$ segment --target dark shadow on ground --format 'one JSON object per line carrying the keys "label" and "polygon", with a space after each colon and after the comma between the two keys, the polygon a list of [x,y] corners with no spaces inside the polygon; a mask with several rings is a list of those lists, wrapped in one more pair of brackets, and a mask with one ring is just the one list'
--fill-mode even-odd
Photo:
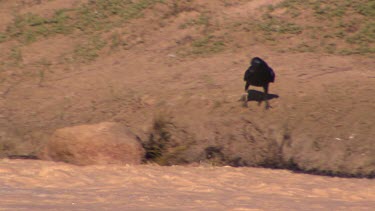
{"label": "dark shadow on ground", "polygon": [[[255,90],[250,90],[248,91],[248,95],[247,97],[248,101],[254,101],[261,102],[265,100],[263,96],[264,94],[263,92]],[[278,98],[279,96],[275,94],[269,94],[266,96],[267,100],[272,100],[270,99]]]}

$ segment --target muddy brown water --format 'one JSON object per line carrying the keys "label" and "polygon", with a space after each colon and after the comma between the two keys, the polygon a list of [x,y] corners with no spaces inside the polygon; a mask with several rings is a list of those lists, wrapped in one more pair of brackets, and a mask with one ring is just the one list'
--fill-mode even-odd
{"label": "muddy brown water", "polygon": [[2,159],[0,163],[0,210],[164,210],[375,210],[375,179],[363,179],[328,177],[294,173],[286,170],[277,170],[257,168],[214,167],[202,164],[198,166],[179,166],[163,167],[155,165],[124,166],[114,165],[80,167],[63,163],[29,160],[16,160]]}

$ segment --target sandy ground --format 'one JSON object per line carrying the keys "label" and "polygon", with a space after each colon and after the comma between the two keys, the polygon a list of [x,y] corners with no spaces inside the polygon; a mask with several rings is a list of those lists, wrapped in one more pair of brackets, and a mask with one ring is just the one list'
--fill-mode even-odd
{"label": "sandy ground", "polygon": [[65,164],[42,161],[10,160],[0,160],[0,210],[98,210],[354,210],[373,210],[375,206],[375,181],[367,179],[350,179],[316,176],[292,173],[286,170],[275,170],[255,168],[214,167],[206,166],[193,167],[179,166],[163,167],[151,165],[131,166],[101,166],[79,167]]}
{"label": "sandy ground", "polygon": [[[375,170],[375,97],[375,62],[372,56],[350,55],[335,55],[318,52],[288,52],[289,44],[305,38],[289,35],[273,45],[260,42],[263,38],[248,31],[246,21],[258,16],[258,7],[280,1],[258,0],[235,3],[195,0],[192,8],[182,7],[183,11],[175,15],[165,15],[171,12],[166,5],[160,5],[146,12],[142,17],[100,35],[108,44],[94,61],[84,62],[74,60],[75,48],[89,39],[81,34],[59,35],[42,38],[30,44],[20,44],[15,40],[0,43],[0,125],[1,157],[12,155],[35,155],[55,129],[76,125],[112,121],[126,125],[144,141],[148,139],[155,117],[162,115],[172,118],[175,128],[174,134],[193,139],[198,147],[179,158],[198,163],[206,146],[218,146],[223,148],[222,153],[229,159],[240,157],[243,165],[259,165],[259,159],[269,156],[265,145],[271,143],[279,146],[284,160],[292,160],[305,170],[318,170],[357,176],[374,174]],[[353,179],[317,176],[292,173],[286,170],[275,170],[256,168],[213,167],[209,165],[164,167],[153,165],[127,166],[99,166],[79,167],[66,164],[41,161],[1,159],[0,164],[0,210],[234,210],[375,210],[375,181],[368,179]],[[264,58],[276,71],[276,82],[270,86],[270,92],[274,98],[270,100],[271,109],[265,110],[254,98],[245,109],[239,100],[243,93],[244,83],[241,78],[253,56]],[[0,33],[14,20],[14,14],[22,14],[32,11],[48,17],[56,9],[73,7],[85,1],[78,0],[32,1],[0,1]],[[191,50],[193,42],[209,34],[218,38],[229,39],[225,50],[214,54],[192,55],[185,56],[180,53]],[[196,25],[185,28],[180,26],[200,18],[202,14],[211,17],[208,26]],[[111,49],[112,35],[117,35],[126,45]],[[252,94],[260,94],[261,89],[251,86]]]}

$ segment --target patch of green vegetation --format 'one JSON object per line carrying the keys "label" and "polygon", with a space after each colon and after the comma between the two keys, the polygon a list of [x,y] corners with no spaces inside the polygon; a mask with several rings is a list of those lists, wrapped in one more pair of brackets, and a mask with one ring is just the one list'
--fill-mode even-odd
{"label": "patch of green vegetation", "polygon": [[[328,5],[324,4],[319,3],[321,2],[317,2],[313,5],[313,9],[314,11],[316,16],[322,18],[326,17],[333,16],[333,14],[335,14],[341,16],[342,16],[344,12],[341,8],[337,10],[335,10]],[[336,11],[338,12],[335,12]]]}
{"label": "patch of green vegetation", "polygon": [[[170,9],[171,10],[164,14],[164,18],[174,17],[181,13],[181,12],[188,11],[192,10],[193,8],[191,6],[192,1],[188,0],[189,1],[172,0],[172,1],[159,1],[166,4],[170,6],[169,7]],[[167,3],[169,2],[169,4]]]}
{"label": "patch of green vegetation", "polygon": [[148,8],[157,3],[162,2],[161,0],[140,0],[136,1],[128,0],[98,0],[96,1],[91,1],[87,4],[77,9],[77,15],[80,19],[75,22],[75,24],[78,28],[84,31],[89,30],[100,30],[107,29],[113,26],[117,26],[128,20],[140,17],[142,16],[142,11]]}
{"label": "patch of green vegetation", "polygon": [[375,41],[375,20],[373,23],[369,23],[360,28],[355,34],[347,38],[347,42],[356,44],[360,45],[370,43],[374,43]]}
{"label": "patch of green vegetation", "polygon": [[225,47],[225,44],[223,40],[212,35],[209,35],[197,40],[196,40],[192,42],[192,48],[193,48],[191,52],[192,54],[201,55],[216,53],[223,51]]}
{"label": "patch of green vegetation", "polygon": [[113,33],[110,38],[111,41],[110,48],[113,50],[126,46],[127,44],[122,38],[121,34],[117,33]]}
{"label": "patch of green vegetation", "polygon": [[316,46],[312,46],[312,45],[305,42],[303,42],[299,44],[294,47],[293,47],[289,49],[295,52],[312,52],[316,51],[317,47]]}
{"label": "patch of green vegetation", "polygon": [[37,40],[40,37],[45,37],[56,34],[63,34],[70,33],[74,28],[70,25],[68,23],[69,18],[65,10],[58,10],[52,18],[44,18],[38,15],[30,13],[20,16],[16,16],[14,23],[7,28],[7,37],[11,39],[12,38],[20,39],[19,40],[24,43],[30,43]]}
{"label": "patch of green vegetation", "polygon": [[337,46],[335,43],[331,43],[325,46],[325,51],[332,54],[332,53],[336,52]]}
{"label": "patch of green vegetation", "polygon": [[12,24],[8,26],[6,33],[0,36],[0,41],[6,38],[11,39],[17,39],[26,44],[36,41],[39,37],[46,37],[57,34],[71,34],[76,28],[86,33],[91,33],[103,30],[110,29],[111,27],[120,25],[126,21],[141,16],[143,10],[161,1],[145,0],[131,1],[133,0],[98,0],[96,1],[90,1],[86,4],[77,8],[71,9],[64,9],[56,11],[52,17],[48,18],[36,14],[30,13],[23,15],[17,16]]}
{"label": "patch of green vegetation", "polygon": [[142,0],[137,1],[127,0],[99,0],[95,1],[91,1],[87,4],[77,9],[75,16],[79,18],[74,22],[75,26],[81,30],[87,32],[92,31],[105,30],[110,28],[114,26],[119,26],[125,21],[136,18],[142,16],[142,11],[146,9],[156,3],[161,2],[162,1]]}
{"label": "patch of green vegetation", "polygon": [[[367,0],[342,0],[323,1],[309,0],[305,1],[289,0],[285,0],[266,11],[262,22],[258,25],[265,35],[273,40],[278,34],[293,34],[298,37],[301,32],[310,36],[308,42],[320,42],[319,46],[313,48],[307,47],[303,45],[302,49],[310,51],[323,51],[327,53],[352,54],[369,54],[373,53],[374,45],[375,27],[375,2]],[[271,12],[277,9],[287,10],[282,16],[282,21],[271,16]],[[301,24],[295,17],[299,15],[300,11],[304,11],[305,17],[304,23]],[[295,46],[290,49],[296,49],[301,46]],[[301,39],[306,39],[306,37],[301,37]]]}
{"label": "patch of green vegetation", "polygon": [[210,18],[207,14],[203,13],[205,14],[202,14],[196,19],[189,20],[186,22],[182,24],[181,24],[179,28],[183,29],[187,28],[191,26],[201,26],[208,27],[210,23]]}
{"label": "patch of green vegetation", "polygon": [[364,1],[363,3],[359,3],[354,6],[355,10],[361,14],[362,15],[374,18],[375,16],[375,1]]}
{"label": "patch of green vegetation", "polygon": [[106,44],[106,42],[98,36],[94,36],[90,38],[89,39],[86,43],[78,45],[75,49],[74,52],[74,56],[73,56],[76,61],[85,62],[93,61],[94,60],[99,56],[99,52]]}
{"label": "patch of green vegetation", "polygon": [[229,0],[221,0],[221,1],[224,5],[226,7],[233,6],[231,5],[235,3]]}
{"label": "patch of green vegetation", "polygon": [[299,25],[282,20],[269,16],[268,17],[264,19],[261,23],[258,24],[258,27],[263,31],[267,33],[272,33],[291,34],[300,34],[302,31],[302,27],[299,26]]}
{"label": "patch of green vegetation", "polygon": [[7,36],[5,33],[0,33],[0,43],[4,42],[5,40],[6,42]]}
{"label": "patch of green vegetation", "polygon": [[310,0],[308,5],[312,5],[316,15],[318,16],[320,15],[324,17],[331,17],[329,18],[338,17],[343,17],[344,15],[359,14],[365,16],[372,17],[370,16],[374,17],[375,13],[375,4],[373,1],[365,0],[352,0],[338,1],[340,0],[332,1],[314,1]]}

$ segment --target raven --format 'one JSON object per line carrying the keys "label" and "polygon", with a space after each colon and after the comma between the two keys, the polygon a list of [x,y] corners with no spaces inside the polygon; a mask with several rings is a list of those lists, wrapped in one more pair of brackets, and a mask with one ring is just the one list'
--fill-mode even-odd
{"label": "raven", "polygon": [[270,82],[274,82],[275,80],[275,74],[272,68],[268,66],[268,65],[265,61],[258,57],[254,57],[251,61],[251,65],[246,71],[244,75],[244,81],[246,82],[245,87],[245,91],[246,93],[243,99],[244,99],[244,106],[247,106],[248,96],[248,90],[250,85],[261,87],[263,87],[264,91],[264,99],[266,103],[266,109],[271,108],[269,107],[267,95],[268,97],[268,87]]}

